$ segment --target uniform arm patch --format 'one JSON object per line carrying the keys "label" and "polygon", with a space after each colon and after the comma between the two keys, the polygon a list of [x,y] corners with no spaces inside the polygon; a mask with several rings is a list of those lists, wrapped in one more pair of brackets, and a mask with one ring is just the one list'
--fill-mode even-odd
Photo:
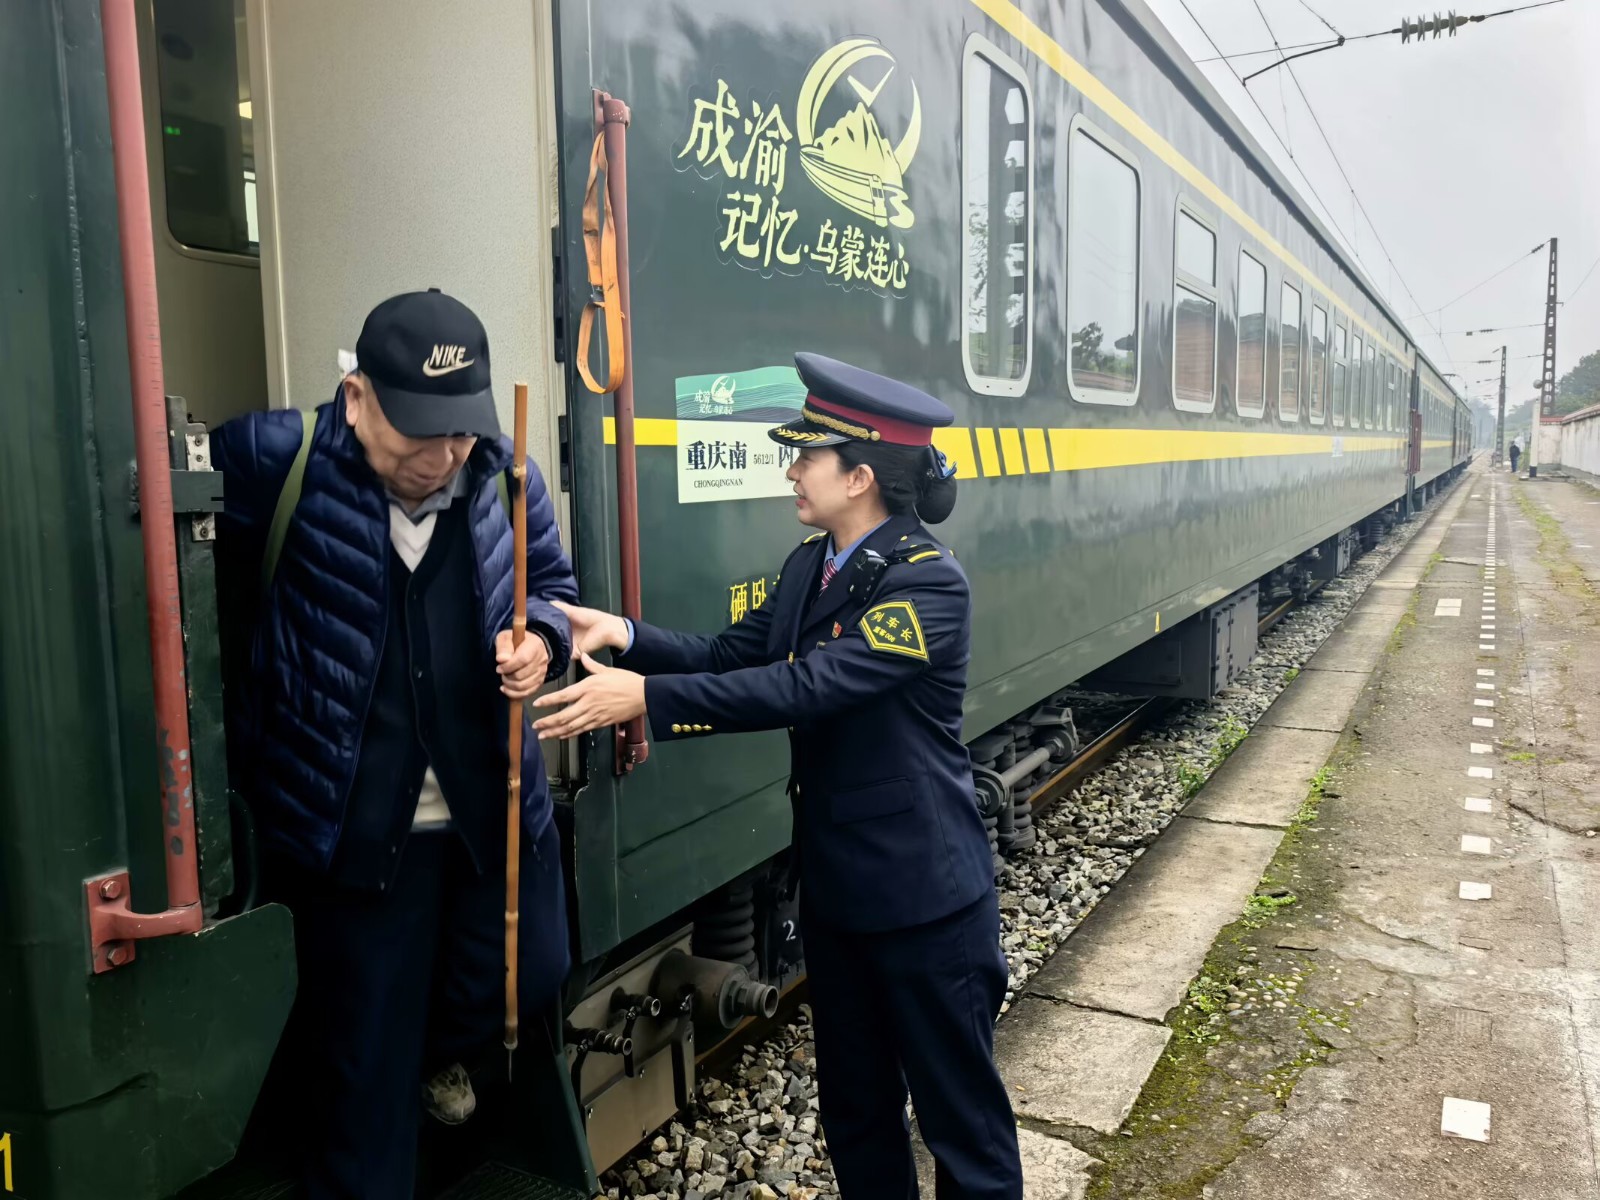
{"label": "uniform arm patch", "polygon": [[859,624],[869,647],[879,652],[899,654],[927,661],[928,657],[925,639],[914,604],[909,600],[890,600],[882,603],[869,610]]}

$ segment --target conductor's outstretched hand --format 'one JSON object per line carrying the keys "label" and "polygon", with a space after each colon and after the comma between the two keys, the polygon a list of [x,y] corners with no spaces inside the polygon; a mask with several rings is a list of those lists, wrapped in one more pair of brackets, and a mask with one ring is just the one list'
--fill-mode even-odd
{"label": "conductor's outstretched hand", "polygon": [[571,627],[574,653],[592,653],[605,647],[619,651],[626,650],[628,642],[628,631],[625,621],[619,616],[596,609],[576,606],[555,599],[552,604],[568,617]]}
{"label": "conductor's outstretched hand", "polygon": [[[533,722],[540,741],[572,737],[600,727],[620,724],[646,713],[645,678],[633,672],[600,664],[585,649],[578,656],[589,676],[574,685],[534,700],[535,707],[560,709]],[[570,614],[594,613],[595,610],[574,609],[561,605]],[[580,638],[578,619],[573,619],[574,642]],[[620,619],[601,613],[596,615],[620,623]]]}

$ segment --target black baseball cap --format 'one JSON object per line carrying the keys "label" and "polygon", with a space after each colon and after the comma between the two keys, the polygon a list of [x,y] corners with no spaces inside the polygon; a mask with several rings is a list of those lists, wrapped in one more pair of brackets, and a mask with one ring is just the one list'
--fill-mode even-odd
{"label": "black baseball cap", "polygon": [[482,322],[465,304],[433,287],[425,291],[401,294],[381,302],[368,314],[356,347],[357,367],[371,380],[384,415],[401,434],[415,438],[451,436],[498,437],[500,429],[492,394],[488,340]]}

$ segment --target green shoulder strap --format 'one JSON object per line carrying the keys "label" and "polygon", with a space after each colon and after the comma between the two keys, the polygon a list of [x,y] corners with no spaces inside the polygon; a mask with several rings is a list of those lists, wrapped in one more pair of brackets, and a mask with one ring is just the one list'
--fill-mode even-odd
{"label": "green shoulder strap", "polygon": [[264,600],[270,589],[276,568],[302,488],[305,470],[312,443],[315,426],[315,414],[301,410],[302,435],[301,443],[279,495],[274,513],[262,562],[261,591]]}
{"label": "green shoulder strap", "polygon": [[[262,563],[261,591],[263,600],[269,591],[295,509],[301,494],[305,470],[315,429],[315,414],[301,410],[300,414],[302,422],[302,441],[279,495],[268,537]],[[496,477],[497,492],[509,520],[513,514],[507,472],[499,472]]]}

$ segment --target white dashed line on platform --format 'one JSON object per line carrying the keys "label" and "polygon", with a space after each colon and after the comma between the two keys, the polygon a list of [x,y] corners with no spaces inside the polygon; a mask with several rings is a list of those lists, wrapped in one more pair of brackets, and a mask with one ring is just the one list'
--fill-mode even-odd
{"label": "white dashed line on platform", "polygon": [[1464,809],[1471,812],[1488,813],[1492,811],[1492,801],[1487,797],[1467,796],[1463,800]]}
{"label": "white dashed line on platform", "polygon": [[1492,898],[1492,886],[1486,883],[1467,881],[1461,881],[1459,884],[1458,895],[1461,900],[1476,901],[1488,900]]}
{"label": "white dashed line on platform", "polygon": [[1469,744],[1470,752],[1474,754],[1488,754],[1493,752],[1493,748],[1491,744],[1478,743],[1474,742]]}
{"label": "white dashed line on platform", "polygon": [[1485,1103],[1444,1096],[1440,1130],[1444,1136],[1486,1143],[1490,1141],[1491,1106]]}
{"label": "white dashed line on platform", "polygon": [[1466,772],[1469,778],[1473,778],[1492,779],[1494,776],[1492,768],[1479,766],[1468,767]]}
{"label": "white dashed line on platform", "polygon": [[1475,727],[1484,728],[1494,728],[1495,722],[1492,718],[1480,717],[1472,717],[1472,723]]}
{"label": "white dashed line on platform", "polygon": [[1489,855],[1493,853],[1491,838],[1485,836],[1462,834],[1460,841],[1460,848],[1463,853],[1482,855]]}
{"label": "white dashed line on platform", "polygon": [[[1480,676],[1491,677],[1495,676],[1495,670],[1491,668],[1478,668],[1476,673]],[[1494,685],[1478,685],[1481,686],[1488,686],[1492,687]]]}
{"label": "white dashed line on platform", "polygon": [[1478,707],[1491,708],[1495,707],[1495,701],[1491,699],[1479,698],[1474,699],[1474,705]]}

